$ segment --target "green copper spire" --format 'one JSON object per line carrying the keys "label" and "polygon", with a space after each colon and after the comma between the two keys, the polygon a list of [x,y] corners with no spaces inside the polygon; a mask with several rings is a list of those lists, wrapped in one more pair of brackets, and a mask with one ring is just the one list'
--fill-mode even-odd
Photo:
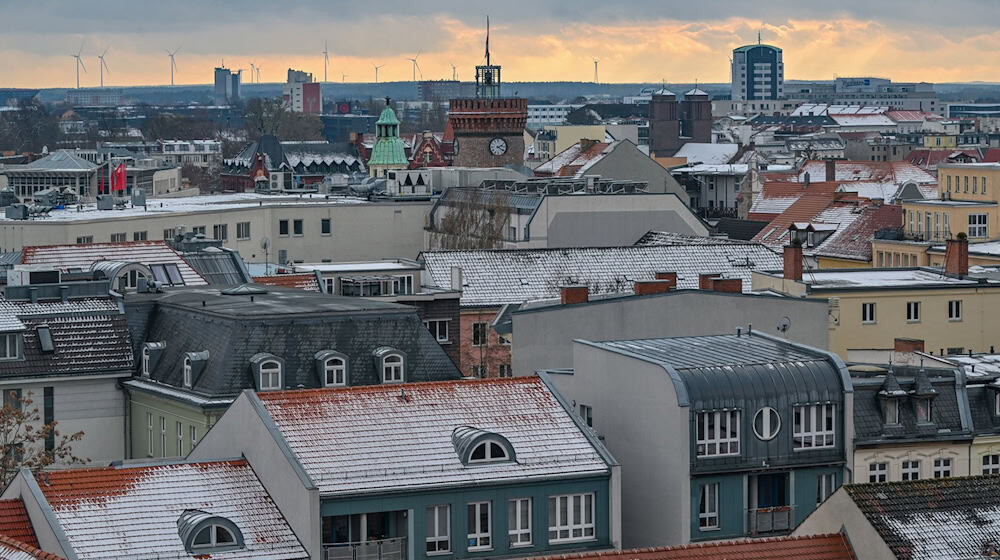
{"label": "green copper spire", "polygon": [[391,169],[405,169],[408,165],[403,142],[399,137],[399,128],[400,122],[390,104],[390,99],[386,97],[386,106],[376,123],[376,140],[368,164],[371,177],[384,176],[385,171]]}

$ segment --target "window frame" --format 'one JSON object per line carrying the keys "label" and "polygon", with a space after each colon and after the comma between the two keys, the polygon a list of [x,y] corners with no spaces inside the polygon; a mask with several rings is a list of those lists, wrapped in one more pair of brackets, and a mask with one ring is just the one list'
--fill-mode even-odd
{"label": "window frame", "polygon": [[[323,387],[344,387],[347,383],[347,370],[345,357],[337,356],[329,356],[323,363]],[[334,375],[334,381],[330,382],[330,377],[331,371]],[[337,373],[339,370],[340,382],[337,381]],[[330,363],[335,361],[341,362],[339,365]]]}
{"label": "window frame", "polygon": [[914,400],[914,405],[916,420],[918,424],[933,424],[933,399],[926,397],[919,397]]}
{"label": "window frame", "polygon": [[883,483],[888,481],[888,462],[873,462],[869,464],[869,483]]}
{"label": "window frame", "polygon": [[[214,549],[222,547],[228,548],[238,546],[239,542],[236,535],[227,527],[217,523],[211,523],[202,528],[192,537],[191,546],[192,550]],[[209,531],[210,536],[209,543],[197,544],[196,542],[199,536],[205,531]],[[219,531],[223,531],[230,536],[231,540],[228,542],[219,543],[218,539]]]}
{"label": "window frame", "polygon": [[151,458],[154,456],[153,433],[153,415],[150,411],[146,413],[147,421],[147,456]]}
{"label": "window frame", "polygon": [[[793,407],[793,451],[797,452],[818,449],[827,449],[836,447],[837,435],[837,408],[835,403],[817,403],[811,404],[797,405]],[[830,413],[829,419],[832,428],[826,429],[828,409]],[[823,426],[817,430],[817,420],[823,420]],[[822,439],[822,445],[816,445],[817,439]],[[821,410],[821,414],[816,412]],[[806,445],[807,440],[810,444]]]}
{"label": "window frame", "polygon": [[251,239],[251,222],[247,221],[242,222],[237,222],[236,227],[236,238],[239,242],[239,240],[247,240]]}
{"label": "window frame", "polygon": [[939,457],[934,459],[932,464],[933,466],[933,478],[949,478],[953,476],[953,462],[952,458]]}
{"label": "window frame", "polygon": [[[508,548],[524,548],[533,546],[533,534],[532,517],[533,497],[525,497],[508,499]],[[521,506],[526,502],[527,506],[526,510]]]}
{"label": "window frame", "polygon": [[984,454],[981,460],[982,466],[982,470],[981,474],[985,475],[994,474],[1000,474],[1000,454]]}
{"label": "window frame", "polygon": [[[555,544],[592,541],[597,539],[596,526],[596,496],[594,492],[584,493],[552,495],[548,497],[549,512],[548,525],[548,543]],[[580,519],[578,523],[573,522],[573,505],[575,499],[579,499],[580,511]],[[565,501],[566,505],[565,515],[569,519],[563,519],[561,505]],[[574,531],[580,531],[580,536],[574,536]],[[590,505],[589,512],[586,507],[589,498]],[[586,521],[588,513],[590,517],[590,523]],[[566,532],[567,536],[560,536],[561,532]],[[590,534],[586,534],[589,528]]]}
{"label": "window frame", "polygon": [[[492,529],[492,501],[487,500],[485,501],[476,501],[467,503],[467,512],[470,521],[475,521],[475,527],[467,525],[467,548],[468,552],[493,550]],[[485,528],[482,526],[484,509],[485,509]]]}
{"label": "window frame", "polygon": [[304,219],[292,219],[292,237],[300,237],[304,235]]}
{"label": "window frame", "polygon": [[835,492],[837,487],[836,482],[836,473],[822,473],[817,478],[817,507],[824,502]]}
{"label": "window frame", "polygon": [[166,452],[166,417],[160,415],[160,437],[161,457],[167,457]]}
{"label": "window frame", "polygon": [[888,425],[899,425],[900,421],[899,422],[900,414],[899,416],[900,401],[894,398],[885,399],[884,417],[884,423]]}
{"label": "window frame", "polygon": [[968,216],[968,237],[973,238],[987,238],[989,234],[988,227],[988,214],[984,213],[970,213]]}
{"label": "window frame", "polygon": [[489,332],[489,325],[485,322],[474,322],[472,325],[472,346],[479,347],[488,346]]}
{"label": "window frame", "polygon": [[861,324],[877,324],[877,309],[876,302],[863,302],[861,305]]}
{"label": "window frame", "polygon": [[[741,450],[740,431],[741,409],[724,409],[723,410],[701,411],[696,413],[695,441],[697,458],[710,458],[739,455]],[[727,449],[726,453],[719,452],[724,444]],[[733,437],[732,424],[735,423],[735,437]],[[721,421],[724,417],[726,420],[724,429]],[[714,447],[715,452],[708,452]],[[735,451],[732,449],[735,442]]]}
{"label": "window frame", "polygon": [[[752,430],[757,438],[762,441],[769,441],[775,438],[781,430],[781,420],[780,415],[774,407],[764,406],[759,409],[755,412],[751,426]],[[757,419],[759,415],[761,418],[761,430],[769,429],[765,434],[761,433],[757,428]],[[775,425],[772,430],[771,420],[772,412],[775,421]]]}
{"label": "window frame", "polygon": [[321,236],[332,236],[332,222],[331,218],[321,218]]}
{"label": "window frame", "polygon": [[906,323],[919,323],[921,320],[921,301],[906,301]]}
{"label": "window frame", "polygon": [[[389,353],[381,358],[382,383],[402,383],[405,381],[404,374],[404,365],[405,361],[402,355],[398,353]],[[391,368],[398,373],[398,380],[395,375],[389,376],[392,378],[387,378],[387,371]],[[392,364],[389,363],[391,358]]]}
{"label": "window frame", "polygon": [[[258,367],[258,372],[259,390],[264,391],[281,390],[283,386],[282,378],[283,374],[281,361],[272,359],[268,359],[261,362]],[[270,383],[273,379],[272,376],[277,376],[277,385]],[[265,384],[265,373],[268,377],[269,383]],[[269,364],[274,364],[275,367],[270,367]]]}
{"label": "window frame", "polygon": [[3,350],[0,354],[0,361],[11,361],[21,359],[21,333],[4,333],[3,337],[2,346]]}
{"label": "window frame", "polygon": [[948,320],[955,322],[962,321],[962,306],[963,300],[948,300]]}
{"label": "window frame", "polygon": [[177,457],[183,457],[184,455],[183,447],[184,437],[183,422],[176,422],[177,434]]}
{"label": "window frame", "polygon": [[[504,444],[498,440],[491,438],[487,438],[474,446],[469,455],[468,464],[476,464],[500,462],[511,460],[510,454]],[[484,450],[482,458],[475,458],[476,452],[482,447]],[[493,452],[495,448],[502,452],[502,456],[494,456]]]}
{"label": "window frame", "polygon": [[[423,321],[424,325],[432,335],[438,343],[451,343],[449,330],[450,326],[450,319],[428,319]],[[443,325],[443,329],[444,337],[441,336],[442,331],[441,326]],[[434,328],[431,328],[433,324]]]}
{"label": "window frame", "polygon": [[498,378],[512,378],[513,376],[512,372],[512,368],[510,364],[502,363],[498,365]]}
{"label": "window frame", "polygon": [[700,486],[698,508],[698,517],[699,531],[715,531],[720,529],[719,516],[719,492],[720,484],[717,482],[703,484]]}
{"label": "window frame", "polygon": [[[425,554],[429,556],[443,555],[452,553],[450,542],[451,525],[450,504],[438,504],[425,507]],[[441,531],[440,522],[440,509],[444,509],[444,519],[446,521],[443,534]],[[426,523],[429,518],[434,520],[434,530],[432,534],[430,525]],[[426,549],[433,543],[435,547],[433,551]],[[433,515],[429,517],[428,516],[433,510]],[[443,543],[444,547],[440,547]]]}
{"label": "window frame", "polygon": [[279,222],[279,231],[278,233],[279,237],[287,237],[290,235],[290,231],[289,220],[285,219],[281,219]]}
{"label": "window frame", "polygon": [[193,386],[192,366],[190,357],[185,357],[183,361],[182,368],[182,382],[184,387],[189,388]]}
{"label": "window frame", "polygon": [[901,481],[913,481],[920,480],[921,476],[921,461],[918,459],[904,459],[901,463]]}

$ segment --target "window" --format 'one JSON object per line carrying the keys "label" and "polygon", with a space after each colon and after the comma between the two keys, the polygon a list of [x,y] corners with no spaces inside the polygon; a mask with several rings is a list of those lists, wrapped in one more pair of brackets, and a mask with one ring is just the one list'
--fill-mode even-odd
{"label": "window", "polygon": [[920,302],[915,301],[911,301],[906,303],[906,318],[907,322],[920,322]]}
{"label": "window", "polygon": [[498,367],[498,376],[501,378],[508,378],[512,377],[512,370],[510,364],[500,364]]}
{"label": "window", "polygon": [[833,447],[835,443],[835,404],[819,404],[815,405],[797,406],[793,408],[793,449],[798,450],[805,450],[814,448]]}
{"label": "window", "polygon": [[952,178],[951,176],[947,176],[946,180],[947,188],[947,192],[950,192],[952,187]]}
{"label": "window", "polygon": [[388,383],[403,382],[403,357],[397,354],[391,354],[384,357],[382,361],[383,379],[383,383]]}
{"label": "window", "polygon": [[148,232],[146,231],[138,231],[133,233],[133,240],[136,241],[146,241],[148,237]]}
{"label": "window", "polygon": [[780,418],[776,410],[770,407],[763,407],[754,414],[753,427],[754,433],[758,439],[765,441],[773,439],[777,434],[780,428]]}
{"label": "window", "polygon": [[964,176],[964,192],[967,193],[969,192],[969,178],[968,176]]}
{"label": "window", "polygon": [[183,424],[180,422],[176,422],[176,433],[177,441],[176,439],[177,449],[177,456],[184,456],[183,446],[184,442],[184,437]]}
{"label": "window", "polygon": [[194,448],[197,442],[197,429],[195,426],[191,426],[189,431],[190,433],[190,441],[191,449],[195,449]]}
{"label": "window", "polygon": [[303,220],[299,219],[295,219],[293,222],[293,235],[298,236],[302,236],[304,228],[303,224]]}
{"label": "window", "polygon": [[195,537],[192,543],[192,548],[198,549],[205,548],[225,547],[236,545],[237,541],[232,532],[220,525],[212,524],[202,529]]}
{"label": "window", "polygon": [[962,318],[962,300],[952,300],[948,302],[948,319],[952,321],[960,321]]}
{"label": "window", "polygon": [[593,415],[592,406],[588,405],[580,404],[579,407],[579,414],[581,418],[588,427],[593,427]]}
{"label": "window", "polygon": [[281,377],[281,364],[274,360],[263,362],[260,366],[260,385],[259,383],[260,390],[278,390],[282,388]]}
{"label": "window", "polygon": [[915,401],[916,415],[918,423],[933,423],[932,406],[932,400],[929,398],[917,398]]}
{"label": "window", "polygon": [[508,542],[510,547],[519,547],[530,546],[532,542],[532,498],[518,498],[509,500],[508,505],[508,532],[509,540]]}
{"label": "window", "polygon": [[228,224],[217,224],[213,226],[213,238],[217,240],[228,240]]}
{"label": "window", "polygon": [[337,357],[327,359],[324,366],[324,386],[346,386],[346,371],[344,359]]}
{"label": "window", "polygon": [[331,235],[331,220],[328,218],[322,218],[321,221],[321,235]]}
{"label": "window", "polygon": [[978,177],[974,176],[972,178],[972,194],[976,194],[978,190]]}
{"label": "window", "polygon": [[428,555],[447,553],[450,552],[450,505],[438,505],[426,507],[426,551]]}
{"label": "window", "polygon": [[85,236],[78,236],[76,239],[76,244],[86,244],[93,243],[93,237],[92,235],[89,235]]}
{"label": "window", "polygon": [[725,411],[699,412],[697,416],[697,436],[696,441],[697,457],[739,454],[739,411],[735,410]]}
{"label": "window", "polygon": [[19,346],[18,342],[21,335],[15,334],[5,334],[0,337],[0,359],[17,359],[19,356]]}
{"label": "window", "polygon": [[237,240],[246,240],[251,238],[250,230],[250,222],[238,222],[236,225],[236,232]]}
{"label": "window", "polygon": [[205,224],[200,226],[193,226],[192,228],[192,232],[195,236],[199,234],[204,235],[206,232],[206,228]]}
{"label": "window", "polygon": [[874,324],[876,321],[876,303],[872,302],[867,303],[862,303],[862,324]]}
{"label": "window", "polygon": [[176,235],[176,230],[173,228],[168,228],[163,230],[163,240],[173,240]]}
{"label": "window", "polygon": [[160,445],[161,457],[166,457],[167,425],[165,417],[161,416],[160,419]]}
{"label": "window", "polygon": [[110,240],[112,243],[121,242],[127,242],[127,233],[121,232],[119,233],[114,233],[110,234]]}
{"label": "window", "polygon": [[872,483],[887,482],[888,463],[882,462],[880,463],[873,463],[869,464],[869,482]]}
{"label": "window", "polygon": [[488,324],[478,322],[472,324],[473,330],[473,346],[484,346],[487,344],[488,336]]}
{"label": "window", "polygon": [[886,424],[895,425],[899,425],[899,401],[893,398],[884,399],[884,420]]}
{"label": "window", "polygon": [[188,388],[192,387],[192,369],[191,362],[190,358],[185,358],[183,362],[183,385]]}
{"label": "window", "polygon": [[153,457],[154,452],[153,443],[153,417],[152,413],[146,413],[147,421],[147,457]]}
{"label": "window", "polygon": [[557,543],[590,540],[595,539],[594,504],[594,493],[551,496],[548,500],[548,535],[550,543]]}
{"label": "window", "polygon": [[989,455],[984,455],[982,458],[982,474],[1000,474],[1000,454],[993,454]]}
{"label": "window", "polygon": [[485,501],[483,502],[474,502],[467,504],[468,522],[468,551],[483,550],[488,550],[492,549],[491,533],[491,502]]}
{"label": "window", "polygon": [[498,333],[497,336],[497,340],[498,344],[502,346],[511,344],[510,340],[506,338]]}
{"label": "window", "polygon": [[985,195],[986,193],[987,195],[987,181],[985,176],[984,175],[981,179],[981,194]]}
{"label": "window", "polygon": [[279,220],[279,236],[289,236],[289,225],[288,220]]}
{"label": "window", "polygon": [[919,480],[920,476],[920,460],[902,460],[901,476],[903,481],[911,481]]}
{"label": "window", "polygon": [[933,460],[933,478],[946,478],[952,476],[952,459],[948,458],[939,458]]}
{"label": "window", "polygon": [[718,507],[718,499],[719,483],[709,483],[701,486],[699,505],[699,530],[710,530],[719,528]]}
{"label": "window", "polygon": [[488,440],[478,444],[473,450],[470,456],[469,463],[491,462],[509,460],[509,456],[505,447],[497,441],[492,441]]}
{"label": "window", "polygon": [[473,368],[473,376],[477,378],[483,379],[487,377],[486,366],[482,365],[474,365]]}
{"label": "window", "polygon": [[836,488],[836,473],[820,474],[817,479],[817,506],[821,504],[833,493]]}
{"label": "window", "polygon": [[149,266],[156,281],[164,285],[184,285],[184,281],[177,264],[154,264]]}
{"label": "window", "polygon": [[449,319],[435,319],[424,321],[424,325],[431,333],[439,343],[445,343],[449,342],[449,334],[448,329],[449,323]]}
{"label": "window", "polygon": [[969,226],[968,236],[979,238],[987,237],[988,233],[987,222],[987,214],[969,214],[968,220]]}

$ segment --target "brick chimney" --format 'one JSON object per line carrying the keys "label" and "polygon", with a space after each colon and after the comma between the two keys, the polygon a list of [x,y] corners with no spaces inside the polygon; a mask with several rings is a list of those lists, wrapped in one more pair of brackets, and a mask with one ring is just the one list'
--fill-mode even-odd
{"label": "brick chimney", "polygon": [[702,274],[699,274],[699,284],[698,289],[705,290],[712,290],[712,285],[713,279],[721,277],[721,273],[706,273]]}
{"label": "brick chimney", "polygon": [[784,252],[783,259],[784,263],[783,276],[786,279],[798,281],[802,281],[803,265],[803,252],[801,244],[793,244],[784,247]]}
{"label": "brick chimney", "polygon": [[677,284],[678,277],[676,272],[669,272],[662,271],[658,272],[655,272],[654,278],[657,280],[667,280],[671,282],[671,289],[676,288]]}
{"label": "brick chimney", "polygon": [[711,289],[716,292],[735,293],[742,293],[742,279],[738,278],[716,278],[711,280]]}
{"label": "brick chimney", "polygon": [[645,281],[636,281],[634,284],[634,295],[645,295],[665,293],[671,290],[676,285],[669,280],[647,280]]}
{"label": "brick chimney", "polygon": [[836,160],[831,159],[827,159],[825,162],[825,181],[836,181]]}
{"label": "brick chimney", "polygon": [[923,352],[925,348],[924,340],[920,339],[902,338],[895,338],[894,343],[894,352]]}
{"label": "brick chimney", "polygon": [[967,237],[960,233],[956,239],[947,239],[946,244],[945,267],[945,273],[951,275],[964,276],[968,275],[969,270],[968,241]]}
{"label": "brick chimney", "polygon": [[564,285],[560,287],[561,297],[561,303],[565,305],[570,304],[574,304],[585,303],[589,301],[589,287],[585,285]]}

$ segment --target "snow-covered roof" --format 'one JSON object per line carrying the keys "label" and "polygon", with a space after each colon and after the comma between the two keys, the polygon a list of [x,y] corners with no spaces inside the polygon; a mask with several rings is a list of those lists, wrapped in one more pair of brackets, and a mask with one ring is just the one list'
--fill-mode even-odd
{"label": "snow-covered roof", "polygon": [[[969,243],[968,248],[969,254],[988,256],[1000,256],[1000,241],[987,241],[989,242],[973,243]],[[943,245],[935,245],[930,248],[931,251],[945,252],[947,246]]]}
{"label": "snow-covered roof", "polygon": [[750,291],[752,270],[773,270],[782,268],[782,256],[761,244],[716,239],[713,243],[579,248],[449,251],[434,251],[421,253],[432,284],[443,287],[450,286],[451,267],[460,267],[463,273],[461,306],[492,306],[558,297],[561,285],[569,283],[587,285],[593,295],[609,293],[628,293],[633,290],[635,281],[654,279],[654,272],[677,272],[679,289],[697,289],[699,274],[720,272],[725,278],[742,278],[744,291]]}
{"label": "snow-covered roof", "polygon": [[180,537],[178,521],[186,511],[198,510],[230,520],[243,535],[244,548],[227,551],[210,551],[211,558],[221,560],[254,559],[281,560],[304,559],[310,556],[297,538],[246,460],[201,463],[183,463],[133,467],[115,467],[50,471],[39,486],[70,546],[80,560],[131,558],[191,558]]}
{"label": "snow-covered roof", "polygon": [[750,214],[780,214],[785,211],[795,203],[800,197],[790,196],[792,197],[767,197],[762,193],[758,193],[754,198],[753,202],[749,211]]}
{"label": "snow-covered roof", "polygon": [[828,115],[840,126],[881,126],[894,127],[897,123],[884,114],[832,114]]}
{"label": "snow-covered roof", "polygon": [[744,175],[748,172],[749,168],[748,164],[696,164],[698,165],[689,166],[673,169],[672,172],[681,173],[689,173],[697,175]]}
{"label": "snow-covered roof", "polygon": [[[549,387],[536,376],[505,379],[493,379],[367,386],[333,389],[262,392],[257,394],[295,457],[323,495],[345,495],[455,486],[476,486],[505,481],[524,481],[609,474],[609,457],[566,410]],[[466,465],[456,451],[452,433],[465,426],[500,435],[510,442],[517,461]]]}
{"label": "snow-covered roof", "polygon": [[172,248],[164,241],[134,241],[132,242],[119,242],[40,246],[25,246],[22,252],[22,264],[45,264],[60,269],[78,268],[86,270],[99,261],[113,261],[131,263],[140,263],[148,266],[156,264],[176,264],[185,285],[207,285],[206,280],[196,271]]}
{"label": "snow-covered roof", "polygon": [[[942,271],[928,268],[909,268],[901,269],[810,270],[803,273],[803,282],[809,285],[813,290],[868,289],[880,289],[903,288],[984,286],[983,282],[975,278],[959,278],[945,275]],[[1000,281],[986,281],[986,285],[993,287],[1000,287]]]}
{"label": "snow-covered roof", "polygon": [[347,273],[377,271],[397,271],[418,270],[421,268],[419,263],[393,260],[386,261],[354,262],[326,263],[311,263],[297,264],[293,267],[296,272],[309,272],[314,271]]}
{"label": "snow-covered roof", "polygon": [[678,158],[685,157],[688,163],[719,164],[724,164],[729,162],[732,157],[736,155],[739,147],[737,144],[713,143],[704,143],[688,142],[683,145],[672,157]]}
{"label": "snow-covered roof", "polygon": [[355,156],[344,154],[314,153],[291,152],[289,150],[286,154],[287,160],[292,167],[297,167],[300,163],[307,167],[315,164],[328,165],[345,165],[350,166],[359,161]]}

